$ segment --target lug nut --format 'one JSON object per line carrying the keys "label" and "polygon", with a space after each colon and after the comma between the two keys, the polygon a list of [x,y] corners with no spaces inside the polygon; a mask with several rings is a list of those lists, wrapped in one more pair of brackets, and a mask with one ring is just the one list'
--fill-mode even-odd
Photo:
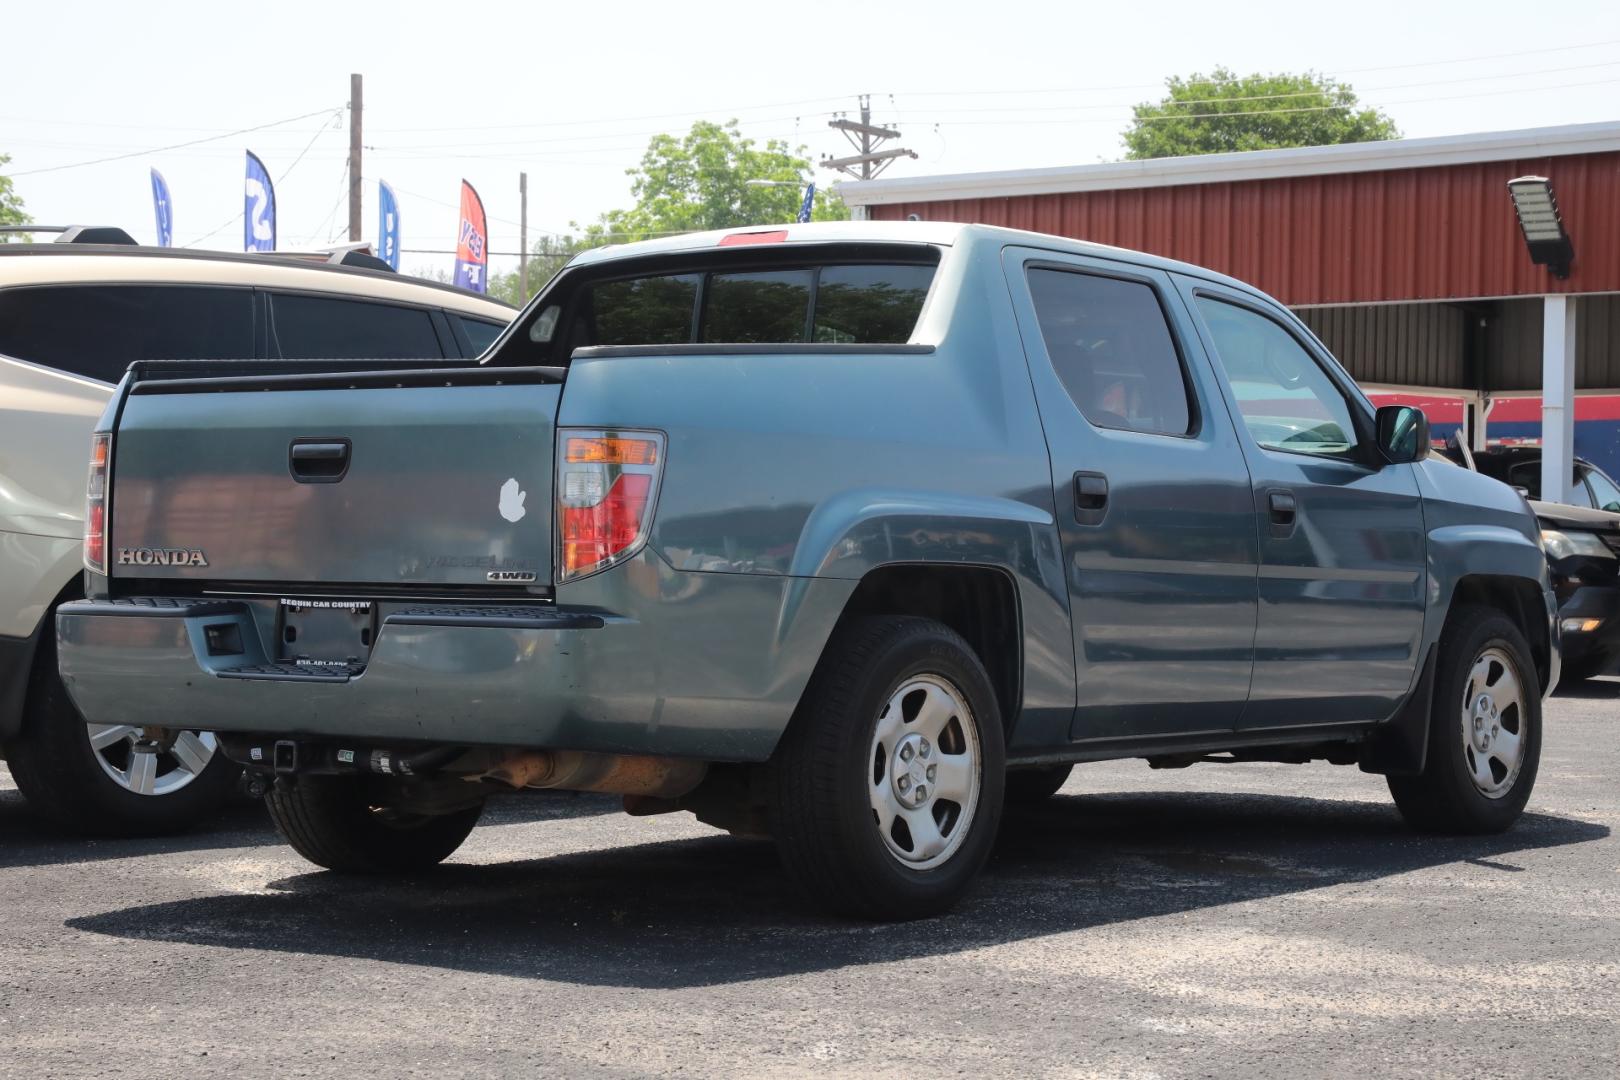
{"label": "lug nut", "polygon": [[901,746],[900,753],[901,760],[907,761],[911,760],[913,753],[912,747],[909,745]]}
{"label": "lug nut", "polygon": [[901,776],[898,781],[898,786],[901,791],[904,792],[910,788],[911,784],[909,777]]}
{"label": "lug nut", "polygon": [[926,774],[928,781],[932,782],[935,778],[937,770],[937,765],[929,765],[926,770]]}
{"label": "lug nut", "polygon": [[915,797],[919,802],[927,798],[927,789],[925,785],[918,784],[915,791]]}

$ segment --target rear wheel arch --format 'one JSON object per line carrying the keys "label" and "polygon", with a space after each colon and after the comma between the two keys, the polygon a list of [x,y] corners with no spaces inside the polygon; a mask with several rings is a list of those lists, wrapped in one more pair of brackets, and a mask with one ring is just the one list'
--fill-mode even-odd
{"label": "rear wheel arch", "polygon": [[931,619],[946,626],[965,639],[987,671],[1002,715],[1004,732],[1010,734],[1022,705],[1023,639],[1017,587],[1011,574],[996,566],[976,564],[900,563],[879,566],[866,573],[844,607],[839,625],[853,618],[876,615],[909,615]]}

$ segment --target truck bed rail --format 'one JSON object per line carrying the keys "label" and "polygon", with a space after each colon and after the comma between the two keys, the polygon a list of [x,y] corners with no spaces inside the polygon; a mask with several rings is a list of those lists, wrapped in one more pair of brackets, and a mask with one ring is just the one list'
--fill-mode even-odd
{"label": "truck bed rail", "polygon": [[562,383],[567,370],[560,367],[526,367],[494,368],[442,359],[422,360],[218,360],[137,361],[128,368],[129,394],[165,394],[349,388],[531,384]]}

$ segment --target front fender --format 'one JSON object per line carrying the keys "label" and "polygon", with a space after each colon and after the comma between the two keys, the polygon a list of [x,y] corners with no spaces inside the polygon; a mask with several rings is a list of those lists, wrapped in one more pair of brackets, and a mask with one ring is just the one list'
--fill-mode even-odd
{"label": "front fender", "polygon": [[1464,577],[1480,575],[1526,579],[1541,588],[1549,588],[1545,555],[1539,543],[1513,528],[1486,524],[1442,526],[1429,532],[1429,552],[1431,592],[1431,606],[1438,606],[1442,613],[1447,610],[1457,583]]}

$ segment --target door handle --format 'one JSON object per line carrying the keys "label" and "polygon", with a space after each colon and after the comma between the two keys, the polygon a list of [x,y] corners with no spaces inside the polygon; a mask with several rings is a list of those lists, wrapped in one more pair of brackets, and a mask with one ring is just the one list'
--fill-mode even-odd
{"label": "door handle", "polygon": [[289,450],[289,470],[296,481],[303,483],[335,483],[343,478],[349,466],[351,454],[351,442],[347,439],[302,439],[292,441]]}
{"label": "door handle", "polygon": [[1293,530],[1297,516],[1297,504],[1295,495],[1288,491],[1272,491],[1269,495],[1269,515],[1274,535],[1286,536]]}
{"label": "door handle", "polygon": [[1074,499],[1076,521],[1081,524],[1099,524],[1106,514],[1109,490],[1108,479],[1101,472],[1075,472],[1074,477]]}

